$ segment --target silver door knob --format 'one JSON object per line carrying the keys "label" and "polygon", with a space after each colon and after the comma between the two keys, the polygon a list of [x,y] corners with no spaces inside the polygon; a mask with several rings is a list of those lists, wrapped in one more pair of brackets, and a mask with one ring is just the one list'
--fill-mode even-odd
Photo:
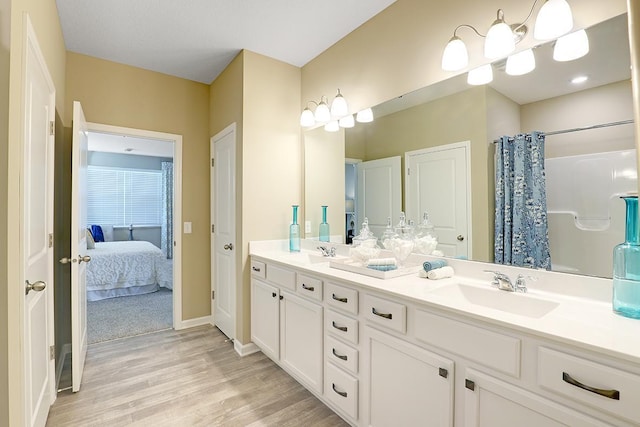
{"label": "silver door knob", "polygon": [[69,257],[64,257],[59,260],[59,263],[64,264],[73,263],[71,262],[76,262],[76,260]]}
{"label": "silver door knob", "polygon": [[30,283],[27,279],[25,282],[26,286],[25,287],[25,295],[27,295],[31,290],[39,292],[43,291],[46,287],[46,283],[42,281],[37,281],[33,283]]}
{"label": "silver door knob", "polygon": [[460,235],[458,235],[457,238],[458,241],[462,241],[464,240],[464,236]]}
{"label": "silver door knob", "polygon": [[233,250],[233,244],[231,243],[227,244],[225,244],[224,247],[225,250]]}
{"label": "silver door knob", "polygon": [[78,258],[78,262],[81,263],[83,262],[87,263],[91,261],[91,257],[89,255],[81,256],[79,254]]}

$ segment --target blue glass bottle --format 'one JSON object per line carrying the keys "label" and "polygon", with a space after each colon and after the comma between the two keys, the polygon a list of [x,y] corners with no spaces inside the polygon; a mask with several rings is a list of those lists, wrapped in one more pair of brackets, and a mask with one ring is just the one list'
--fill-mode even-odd
{"label": "blue glass bottle", "polygon": [[640,241],[638,225],[638,196],[623,196],[626,203],[626,221],[625,242],[618,245],[614,248],[613,259],[613,308],[614,312],[627,317],[640,319]]}
{"label": "blue glass bottle", "polygon": [[289,246],[290,252],[300,252],[300,226],[298,223],[298,217],[297,219],[298,211],[298,205],[292,205],[293,211],[293,220],[290,226],[289,235]]}
{"label": "blue glass bottle", "polygon": [[327,222],[327,206],[322,206],[322,221],[319,226],[319,241],[324,242],[329,242],[330,240],[330,228],[328,223]]}

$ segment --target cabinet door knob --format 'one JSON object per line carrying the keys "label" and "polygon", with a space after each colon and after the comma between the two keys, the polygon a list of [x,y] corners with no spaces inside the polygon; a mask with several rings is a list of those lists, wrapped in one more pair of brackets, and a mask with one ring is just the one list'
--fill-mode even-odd
{"label": "cabinet door knob", "polygon": [[460,235],[459,235],[456,237],[458,241],[462,241],[464,240],[464,236]]}
{"label": "cabinet door knob", "polygon": [[225,250],[233,250],[233,244],[231,243],[227,244],[225,244],[224,247]]}
{"label": "cabinet door knob", "polygon": [[467,379],[465,379],[465,387],[470,390],[473,391],[475,390],[475,385],[474,381]]}
{"label": "cabinet door knob", "polygon": [[608,390],[591,387],[584,384],[571,377],[567,372],[563,372],[562,380],[572,385],[595,394],[615,400],[620,400],[620,391],[612,389]]}
{"label": "cabinet door knob", "polygon": [[274,292],[272,292],[272,297],[276,298],[275,297],[278,295]]}

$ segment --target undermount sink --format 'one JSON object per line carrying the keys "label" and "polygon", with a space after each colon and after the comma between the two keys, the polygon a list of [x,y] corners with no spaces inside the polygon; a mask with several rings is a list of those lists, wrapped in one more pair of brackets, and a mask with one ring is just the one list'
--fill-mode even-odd
{"label": "undermount sink", "polygon": [[290,253],[285,256],[287,260],[295,263],[302,264],[307,264],[328,263],[329,261],[346,259],[347,257],[342,256],[326,257],[319,253],[307,252],[299,252],[297,253]]}
{"label": "undermount sink", "polygon": [[486,288],[462,284],[445,285],[430,292],[431,295],[436,295],[452,299],[462,300],[468,303],[475,305],[531,318],[541,318],[553,310],[560,304],[553,301],[533,297],[525,293],[516,293],[504,291],[489,286],[488,284]]}

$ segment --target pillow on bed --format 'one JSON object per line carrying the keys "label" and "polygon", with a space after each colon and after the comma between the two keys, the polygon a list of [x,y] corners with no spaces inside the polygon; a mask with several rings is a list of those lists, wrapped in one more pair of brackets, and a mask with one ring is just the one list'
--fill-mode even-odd
{"label": "pillow on bed", "polygon": [[87,228],[86,233],[87,249],[95,249],[95,242],[92,234],[90,230],[88,229]]}
{"label": "pillow on bed", "polygon": [[103,233],[104,240],[105,242],[109,242],[114,240],[113,235],[113,225],[101,225],[101,226]]}

